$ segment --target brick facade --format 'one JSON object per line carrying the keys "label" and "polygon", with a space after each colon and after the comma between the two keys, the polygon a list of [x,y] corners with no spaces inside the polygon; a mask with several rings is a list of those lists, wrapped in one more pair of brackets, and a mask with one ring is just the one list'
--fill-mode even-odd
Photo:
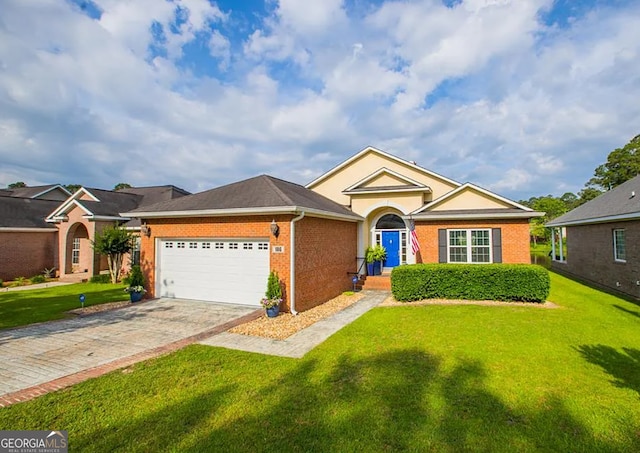
{"label": "brick facade", "polygon": [[[640,279],[640,227],[640,221],[623,222],[577,226],[568,226],[566,236],[567,252],[566,263],[552,262],[552,268],[591,282],[601,286],[640,299],[640,285],[637,284]],[[614,260],[613,230],[618,228],[625,229],[626,251],[626,262],[618,262]]]}
{"label": "brick facade", "polygon": [[[347,271],[353,271],[355,265],[357,228],[355,223],[306,217],[296,223],[296,311],[303,311],[320,304],[348,289],[350,285]],[[270,269],[277,272],[282,282],[284,300],[282,310],[289,311],[290,267],[290,223],[293,215],[259,216],[161,219],[150,219],[146,220],[151,232],[149,237],[143,236],[141,242],[141,266],[147,280],[147,288],[151,297],[155,297],[156,239],[175,238],[209,238],[268,239],[270,243]],[[273,219],[280,227],[278,239],[271,234],[270,226]],[[273,246],[284,246],[284,253],[273,253]]]}
{"label": "brick facade", "polygon": [[464,229],[501,228],[502,246],[502,263],[526,264],[531,262],[529,244],[529,219],[518,219],[508,220],[502,219],[500,220],[484,220],[470,221],[466,220],[452,221],[416,222],[416,232],[420,246],[420,250],[417,263],[435,263],[439,262],[438,229]]}
{"label": "brick facade", "polygon": [[348,273],[357,271],[356,263],[357,249],[357,223],[309,217],[305,217],[296,224],[296,306],[297,312],[307,310],[323,303],[347,290],[352,289],[351,277]]}
{"label": "brick facade", "polygon": [[[267,216],[245,216],[223,217],[159,219],[151,219],[145,220],[151,231],[151,236],[141,236],[141,267],[147,281],[147,289],[151,297],[155,297],[156,249],[155,250],[156,239],[175,238],[202,238],[249,239],[254,238],[269,239],[270,245],[270,269],[277,272],[283,284],[284,307],[288,309],[288,295],[290,270],[289,265],[289,225],[293,216],[289,215]],[[280,228],[278,239],[274,237],[269,230],[272,219],[276,221]],[[284,246],[284,253],[272,253],[275,245]]]}
{"label": "brick facade", "polygon": [[57,266],[57,248],[58,232],[3,232],[0,236],[0,249],[1,253],[0,266],[0,280],[10,280],[16,277],[24,277],[28,278],[41,274],[45,268],[49,269]]}

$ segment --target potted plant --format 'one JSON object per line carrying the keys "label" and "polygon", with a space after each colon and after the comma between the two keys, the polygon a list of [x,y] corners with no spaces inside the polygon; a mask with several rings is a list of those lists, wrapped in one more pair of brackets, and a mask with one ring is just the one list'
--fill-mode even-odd
{"label": "potted plant", "polygon": [[266,309],[267,317],[277,317],[279,313],[279,306],[282,301],[282,290],[279,278],[275,271],[271,271],[268,278],[267,285],[267,289],[265,293],[265,297],[261,301],[261,305]]}
{"label": "potted plant", "polygon": [[375,260],[374,249],[373,247],[367,247],[365,251],[365,260],[367,264],[367,275],[375,275],[374,272],[374,264]]}
{"label": "potted plant", "polygon": [[374,265],[374,271],[375,275],[381,275],[382,271],[382,265],[386,258],[386,248],[379,244],[374,247],[373,251]]}
{"label": "potted plant", "polygon": [[145,281],[144,276],[139,265],[133,265],[129,274],[124,280],[122,281],[128,285],[123,291],[130,293],[130,299],[132,303],[137,302],[141,300],[146,291],[144,287]]}

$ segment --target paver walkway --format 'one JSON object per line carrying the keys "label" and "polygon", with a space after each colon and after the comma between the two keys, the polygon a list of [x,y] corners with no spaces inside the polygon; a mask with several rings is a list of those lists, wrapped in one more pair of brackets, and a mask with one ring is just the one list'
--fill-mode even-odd
{"label": "paver walkway", "polygon": [[174,299],[160,299],[119,309],[77,318],[38,324],[22,328],[0,331],[0,406],[27,399],[51,391],[178,348],[229,328],[252,317],[258,317],[262,312],[254,307]]}
{"label": "paver walkway", "polygon": [[364,297],[357,302],[343,310],[329,317],[319,321],[284,340],[277,340],[260,337],[223,332],[198,342],[202,344],[278,356],[300,358],[336,332],[385,300],[391,293],[384,291],[365,291]]}
{"label": "paver walkway", "polygon": [[15,287],[6,287],[0,288],[0,291],[4,292],[15,291],[20,291],[40,289],[73,284],[73,282],[68,282],[52,281],[48,282]]}

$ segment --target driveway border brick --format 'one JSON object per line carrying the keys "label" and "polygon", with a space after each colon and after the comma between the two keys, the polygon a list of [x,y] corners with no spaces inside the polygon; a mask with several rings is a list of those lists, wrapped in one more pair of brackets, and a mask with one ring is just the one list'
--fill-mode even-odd
{"label": "driveway border brick", "polygon": [[51,392],[56,391],[134,364],[143,361],[171,353],[192,344],[226,331],[231,328],[258,318],[264,314],[264,310],[258,309],[253,312],[192,336],[188,337],[154,348],[95,367],[75,373],[47,382],[21,390],[0,396],[0,407],[7,407],[14,404],[30,400]]}

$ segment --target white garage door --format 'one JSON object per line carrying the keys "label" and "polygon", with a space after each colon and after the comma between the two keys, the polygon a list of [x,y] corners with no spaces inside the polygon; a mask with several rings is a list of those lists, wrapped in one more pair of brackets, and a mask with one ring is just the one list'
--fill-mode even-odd
{"label": "white garage door", "polygon": [[165,297],[191,299],[254,305],[259,305],[260,299],[264,297],[269,271],[269,240],[226,240],[206,239],[164,240],[158,242],[158,273],[159,295]]}

